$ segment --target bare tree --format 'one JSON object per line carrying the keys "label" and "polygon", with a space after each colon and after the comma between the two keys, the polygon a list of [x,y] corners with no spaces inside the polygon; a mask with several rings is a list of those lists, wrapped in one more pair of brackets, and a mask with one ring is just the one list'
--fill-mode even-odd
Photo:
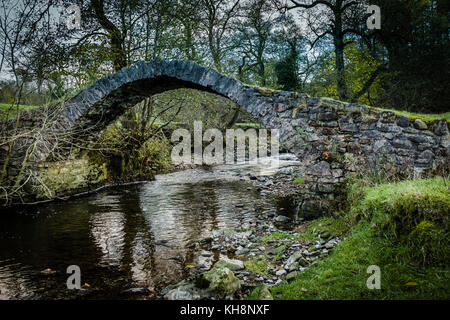
{"label": "bare tree", "polygon": [[233,25],[232,27],[233,20],[238,14],[240,7],[240,0],[229,1],[227,0],[202,0],[201,2],[203,19],[201,20],[203,29],[206,31],[208,39],[208,45],[215,69],[219,72],[223,71],[222,62],[224,57],[233,46],[230,44],[225,44],[225,38],[229,36],[229,32],[233,30]]}
{"label": "bare tree", "polygon": [[274,17],[276,13],[275,8],[269,0],[248,0],[244,6],[244,16],[239,26],[239,32],[236,38],[242,59],[242,63],[239,67],[239,78],[242,78],[244,73],[251,69],[255,69],[258,76],[260,85],[265,87],[266,83],[266,78],[265,69],[266,65],[265,56],[270,36],[274,26]]}
{"label": "bare tree", "polygon": [[292,10],[297,9],[306,10],[306,19],[308,26],[314,34],[314,38],[311,43],[312,47],[319,41],[330,35],[333,40],[337,81],[338,95],[341,100],[345,100],[349,99],[347,86],[345,78],[345,67],[344,52],[345,46],[352,42],[349,41],[350,36],[360,36],[363,32],[355,26],[355,21],[364,21],[360,18],[365,16],[364,11],[364,1],[348,0],[319,0],[311,1],[289,0],[279,7],[283,10]]}

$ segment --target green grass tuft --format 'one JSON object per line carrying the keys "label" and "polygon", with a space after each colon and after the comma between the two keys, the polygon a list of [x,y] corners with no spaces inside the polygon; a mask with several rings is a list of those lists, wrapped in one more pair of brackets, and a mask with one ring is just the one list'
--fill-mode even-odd
{"label": "green grass tuft", "polygon": [[[0,102],[0,120],[8,119],[12,119],[16,118],[17,107],[16,105],[6,104],[1,104]],[[19,108],[20,112],[27,110],[31,110],[39,108],[39,106],[24,105],[20,105]]]}
{"label": "green grass tuft", "polygon": [[303,177],[298,177],[296,178],[295,178],[293,182],[296,184],[303,185],[304,185],[305,181],[305,178]]}
{"label": "green grass tuft", "polygon": [[250,260],[244,261],[244,264],[245,268],[251,272],[265,276],[269,275],[268,274],[268,260],[267,256],[264,256],[260,257],[254,257]]}

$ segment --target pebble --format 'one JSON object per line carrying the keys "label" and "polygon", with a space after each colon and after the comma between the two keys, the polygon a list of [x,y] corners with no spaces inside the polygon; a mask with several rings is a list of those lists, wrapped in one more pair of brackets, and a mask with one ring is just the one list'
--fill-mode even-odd
{"label": "pebble", "polygon": [[279,277],[284,275],[287,274],[287,271],[283,269],[281,270],[280,270],[275,273],[277,277],[278,275]]}

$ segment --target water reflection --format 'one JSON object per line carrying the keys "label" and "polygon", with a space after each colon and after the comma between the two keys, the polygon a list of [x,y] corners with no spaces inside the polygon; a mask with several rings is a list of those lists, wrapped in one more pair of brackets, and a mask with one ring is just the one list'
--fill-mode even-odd
{"label": "water reflection", "polygon": [[[66,268],[73,264],[81,266],[82,282],[90,285],[91,291],[87,298],[121,298],[120,292],[131,287],[148,287],[156,292],[164,286],[184,278],[190,273],[189,265],[206,268],[213,263],[212,257],[202,256],[202,251],[191,245],[211,235],[212,230],[250,225],[261,210],[280,209],[276,199],[271,200],[261,196],[260,192],[241,179],[240,172],[272,172],[268,170],[261,170],[254,166],[241,166],[217,167],[211,170],[196,169],[160,176],[153,182],[105,190],[96,194],[63,202],[50,203],[36,207],[4,210],[0,216],[0,299],[28,298],[35,299],[74,298],[78,293],[66,289]],[[43,275],[41,271],[48,268],[56,271],[55,275]],[[284,165],[292,165],[293,159],[284,160]]]}
{"label": "water reflection", "polygon": [[106,264],[112,266],[120,266],[123,256],[123,248],[125,240],[124,225],[125,221],[123,212],[112,211],[107,212],[97,212],[93,214],[90,223],[92,235],[95,243],[102,253],[101,264]]}

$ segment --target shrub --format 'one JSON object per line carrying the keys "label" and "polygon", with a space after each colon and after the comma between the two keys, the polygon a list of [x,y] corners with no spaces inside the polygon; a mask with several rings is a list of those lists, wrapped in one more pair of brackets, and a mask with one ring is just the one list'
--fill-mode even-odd
{"label": "shrub", "polygon": [[152,178],[157,173],[167,172],[171,168],[169,143],[166,138],[157,136],[151,138],[144,141],[143,142],[138,132],[116,125],[112,125],[105,130],[97,142],[98,151],[91,152],[90,157],[95,161],[107,164],[109,176],[114,180],[131,181],[139,179],[147,179]]}

